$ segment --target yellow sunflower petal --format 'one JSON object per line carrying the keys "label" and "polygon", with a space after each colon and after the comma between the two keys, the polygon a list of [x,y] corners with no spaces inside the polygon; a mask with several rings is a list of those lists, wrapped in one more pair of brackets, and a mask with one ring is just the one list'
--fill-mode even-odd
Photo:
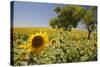
{"label": "yellow sunflower petal", "polygon": [[47,32],[46,32],[42,34],[45,36],[47,36]]}
{"label": "yellow sunflower petal", "polygon": [[19,48],[26,48],[26,45],[19,45]]}

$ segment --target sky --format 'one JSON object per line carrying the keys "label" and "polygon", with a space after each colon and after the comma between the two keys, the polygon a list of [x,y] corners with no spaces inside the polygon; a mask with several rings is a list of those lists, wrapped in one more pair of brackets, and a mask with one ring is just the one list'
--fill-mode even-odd
{"label": "sky", "polygon": [[34,27],[38,26],[38,27],[42,26],[45,27],[49,26],[48,21],[49,23],[50,19],[56,17],[57,15],[54,11],[54,9],[58,6],[66,6],[64,5],[58,4],[60,5],[56,4],[50,4],[44,3],[46,4],[40,3],[26,2],[21,2],[17,1],[15,2],[14,3],[14,27]]}
{"label": "sky", "polygon": [[[57,15],[54,10],[57,6],[63,7],[67,5],[65,4],[58,4],[44,3],[30,2],[16,1],[14,3],[14,17],[13,15],[14,19],[14,20],[13,24],[14,22],[14,27],[48,27],[49,26],[48,21],[49,23],[50,19],[56,17]],[[77,28],[82,29],[84,28],[84,25],[80,23],[79,23],[77,27]]]}

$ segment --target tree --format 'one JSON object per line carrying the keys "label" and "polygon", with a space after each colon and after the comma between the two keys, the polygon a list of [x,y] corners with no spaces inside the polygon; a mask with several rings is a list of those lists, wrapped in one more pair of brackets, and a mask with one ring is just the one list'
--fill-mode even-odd
{"label": "tree", "polygon": [[57,7],[53,10],[58,14],[59,14],[61,10],[61,8],[59,7]]}
{"label": "tree", "polygon": [[88,31],[88,35],[87,39],[90,39],[91,32],[95,30],[97,26],[97,21],[96,17],[97,15],[95,11],[98,9],[94,7],[90,8],[92,9],[87,10],[83,18],[83,23],[85,24]]}
{"label": "tree", "polygon": [[[67,30],[68,28],[71,28],[71,27],[77,27],[78,22],[81,20],[81,19],[84,16],[85,9],[82,7],[81,6],[69,5],[63,7],[56,7],[54,11],[56,12],[57,15],[56,19],[57,19],[56,23],[55,22],[53,22],[54,20],[51,19],[50,24],[51,27],[55,27],[55,26],[59,28],[63,28],[64,30]],[[52,25],[53,24],[53,26]],[[51,21],[52,21],[52,22]],[[70,30],[71,30],[71,29]]]}
{"label": "tree", "polygon": [[57,28],[57,27],[59,23],[58,24],[58,19],[57,18],[53,18],[49,21],[49,25],[53,28]]}

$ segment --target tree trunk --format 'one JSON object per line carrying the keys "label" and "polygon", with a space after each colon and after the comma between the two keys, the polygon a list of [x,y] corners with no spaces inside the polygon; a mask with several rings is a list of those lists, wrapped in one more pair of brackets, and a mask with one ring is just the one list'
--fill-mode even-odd
{"label": "tree trunk", "polygon": [[88,39],[87,37],[88,41],[90,39],[91,31],[88,31]]}

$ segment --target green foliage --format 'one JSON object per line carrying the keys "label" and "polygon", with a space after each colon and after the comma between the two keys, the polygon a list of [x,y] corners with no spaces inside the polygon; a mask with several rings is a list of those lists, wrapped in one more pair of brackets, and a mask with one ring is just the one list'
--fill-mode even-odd
{"label": "green foliage", "polygon": [[53,10],[58,14],[59,14],[61,10],[61,8],[59,7],[57,7]]}
{"label": "green foliage", "polygon": [[58,28],[59,25],[56,25],[60,23],[58,23],[58,19],[57,18],[53,18],[49,21],[49,25],[53,28]]}
{"label": "green foliage", "polygon": [[86,27],[88,31],[92,31],[95,30],[96,26],[97,26],[97,22],[95,16],[95,15],[92,10],[88,10],[84,16],[83,19],[83,23],[86,24]]}
{"label": "green foliage", "polygon": [[[55,8],[55,12],[59,15],[55,18],[57,19],[51,19],[51,21],[49,23],[52,28],[56,28],[54,27],[66,29],[69,28],[70,25],[74,26],[72,27],[77,27],[78,22],[81,20],[84,15],[85,11],[86,11],[83,7],[74,5],[68,5],[64,7],[59,7]],[[55,23],[55,21],[56,21],[56,22]]]}
{"label": "green foliage", "polygon": [[92,7],[91,9],[87,10],[83,18],[83,22],[86,26],[87,29],[89,33],[88,34],[88,39],[90,39],[91,32],[95,30],[96,28],[97,30],[97,14],[96,10],[97,12],[97,7]]}
{"label": "green foliage", "polygon": [[[15,40],[13,40],[14,49],[13,54],[14,54],[13,61],[14,59],[14,63],[15,67],[17,64],[18,66],[21,65],[35,65],[39,64],[37,65],[44,64],[53,64],[62,63],[77,62],[93,61],[96,61],[97,59],[97,46],[96,48],[97,42],[97,36],[96,38],[97,34],[96,33],[92,33],[92,37],[91,40],[87,40],[86,37],[87,32],[78,30],[74,30],[74,28],[71,32],[63,31],[62,30],[58,31],[58,34],[54,35],[52,35],[49,33],[48,32],[49,36],[49,40],[53,39],[57,42],[54,45],[50,43],[47,45],[50,45],[41,52],[42,53],[36,54],[35,53],[33,54],[34,53],[27,54],[25,49],[21,49],[17,47],[21,44],[19,43],[24,44],[26,44],[28,39],[28,35],[27,33],[21,34],[17,32],[18,33],[14,33]],[[26,56],[24,59],[25,54],[24,56],[20,56],[23,54],[23,51],[26,55]],[[54,33],[56,33],[55,31]],[[34,32],[35,34],[35,31]]]}

